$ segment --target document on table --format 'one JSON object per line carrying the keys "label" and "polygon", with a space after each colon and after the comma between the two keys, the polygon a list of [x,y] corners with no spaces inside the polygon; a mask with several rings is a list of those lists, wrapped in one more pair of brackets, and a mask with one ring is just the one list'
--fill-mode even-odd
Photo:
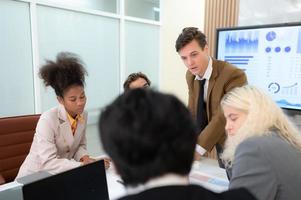
{"label": "document on table", "polygon": [[213,160],[209,159],[205,159],[200,161],[194,162],[191,172],[189,176],[190,183],[200,185],[206,188],[216,192],[220,192],[224,191],[229,189],[228,188],[229,182],[227,178],[226,171],[223,169],[218,167],[218,164]]}

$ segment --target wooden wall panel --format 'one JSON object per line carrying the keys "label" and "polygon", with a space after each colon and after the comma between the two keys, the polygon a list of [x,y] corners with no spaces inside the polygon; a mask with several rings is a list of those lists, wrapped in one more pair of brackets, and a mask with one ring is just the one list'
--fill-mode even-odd
{"label": "wooden wall panel", "polygon": [[[207,40],[209,48],[209,52],[210,56],[215,57],[216,39],[216,28],[228,27],[232,27],[237,25],[238,21],[239,7],[239,0],[205,0],[205,19],[204,32],[207,37]],[[217,159],[215,158],[217,158],[215,147],[211,152],[207,153],[206,156]]]}
{"label": "wooden wall panel", "polygon": [[239,7],[239,0],[205,0],[205,19],[204,32],[207,37],[207,39],[209,47],[210,54],[211,56],[215,56],[215,50],[216,32],[216,28],[229,27],[236,26],[238,21]]}

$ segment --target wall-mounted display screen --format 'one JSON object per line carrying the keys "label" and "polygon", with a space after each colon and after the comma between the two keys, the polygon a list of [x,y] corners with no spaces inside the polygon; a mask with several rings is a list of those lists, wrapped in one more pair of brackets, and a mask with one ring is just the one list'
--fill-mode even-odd
{"label": "wall-mounted display screen", "polygon": [[220,60],[224,60],[234,65],[239,68],[244,70],[247,75],[249,85],[250,84],[256,86],[268,92],[280,107],[284,108],[301,110],[301,24],[283,24],[259,26],[227,28],[217,29],[216,58]]}

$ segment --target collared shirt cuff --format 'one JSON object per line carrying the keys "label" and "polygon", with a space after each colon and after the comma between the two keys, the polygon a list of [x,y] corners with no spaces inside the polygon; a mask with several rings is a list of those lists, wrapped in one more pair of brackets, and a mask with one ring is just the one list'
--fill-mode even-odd
{"label": "collared shirt cuff", "polygon": [[195,151],[201,155],[204,155],[206,153],[206,149],[205,149],[199,145],[197,144],[195,148]]}

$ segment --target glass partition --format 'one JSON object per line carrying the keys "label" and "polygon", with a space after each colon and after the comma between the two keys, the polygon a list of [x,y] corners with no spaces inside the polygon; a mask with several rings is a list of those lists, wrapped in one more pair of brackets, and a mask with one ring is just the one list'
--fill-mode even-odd
{"label": "glass partition", "polygon": [[150,20],[159,21],[160,19],[160,1],[158,0],[125,0],[125,15],[140,18],[142,18]]}
{"label": "glass partition", "polygon": [[[45,63],[45,59],[54,59],[58,52],[67,51],[78,54],[86,65],[88,73],[89,74],[86,80],[86,93],[88,100],[86,108],[88,111],[98,109],[112,100],[115,96],[119,94],[119,40],[115,39],[119,37],[119,20],[105,17],[81,13],[43,6],[38,6],[37,10],[38,22],[38,33],[40,57],[40,64]],[[41,87],[42,111],[46,110],[53,106],[57,105],[57,101],[53,89]]]}
{"label": "glass partition", "polygon": [[159,28],[158,26],[127,21],[125,24],[125,58],[126,62],[125,67],[125,76],[127,76],[131,73],[140,71],[144,73],[148,76],[152,83],[152,87],[158,88],[159,82]]}
{"label": "glass partition", "polygon": [[0,82],[1,100],[0,117],[19,115],[30,114],[34,114],[34,95],[33,82],[32,59],[32,46],[31,41],[30,20],[29,3],[6,0],[0,0],[0,24],[1,28],[0,46],[1,44],[0,53],[0,60],[1,64],[0,71],[1,77]]}
{"label": "glass partition", "polygon": [[70,7],[81,8],[91,9],[103,11],[108,12],[117,13],[118,9],[117,8],[117,0],[63,0],[65,1],[59,0],[41,0],[38,2],[44,2],[50,4],[54,4],[62,6],[66,6]]}

